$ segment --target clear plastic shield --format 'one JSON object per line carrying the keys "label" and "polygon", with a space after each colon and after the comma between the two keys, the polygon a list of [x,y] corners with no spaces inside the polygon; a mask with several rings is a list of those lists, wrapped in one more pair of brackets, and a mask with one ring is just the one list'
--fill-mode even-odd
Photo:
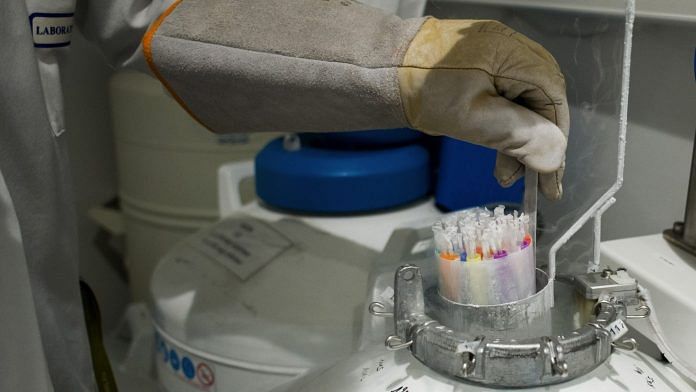
{"label": "clear plastic shield", "polygon": [[[510,1],[487,5],[480,1],[463,1],[432,4],[425,12],[441,18],[496,19],[543,45],[554,55],[565,75],[571,115],[571,124],[564,181],[564,195],[562,200],[553,203],[539,197],[539,208],[537,265],[547,264],[550,247],[616,182],[619,141],[623,59],[625,31],[625,2],[610,0],[598,5],[571,5],[550,1]],[[586,272],[593,253],[593,226],[590,220],[557,254],[557,273]]]}

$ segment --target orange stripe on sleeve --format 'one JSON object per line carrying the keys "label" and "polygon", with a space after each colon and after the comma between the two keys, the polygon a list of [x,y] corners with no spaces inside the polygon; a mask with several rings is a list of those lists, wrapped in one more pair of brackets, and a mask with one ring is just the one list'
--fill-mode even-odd
{"label": "orange stripe on sleeve", "polygon": [[175,10],[177,6],[181,4],[182,0],[176,0],[155,20],[143,37],[142,41],[144,56],[151,71],[159,80],[177,102],[190,116],[204,127],[212,132],[215,132],[198,118],[187,105],[179,95],[178,95],[160,72],[154,62],[152,50],[152,41],[156,32],[167,17]]}

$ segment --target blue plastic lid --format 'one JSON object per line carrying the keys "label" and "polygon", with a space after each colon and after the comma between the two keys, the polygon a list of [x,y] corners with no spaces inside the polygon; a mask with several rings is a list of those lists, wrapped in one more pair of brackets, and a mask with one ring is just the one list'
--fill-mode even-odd
{"label": "blue plastic lid", "polygon": [[524,186],[523,181],[519,180],[511,187],[505,188],[499,185],[493,174],[495,166],[496,156],[495,150],[461,141],[443,136],[440,154],[440,163],[437,180],[435,202],[442,208],[449,211],[494,204],[515,205],[521,205],[524,192]]}
{"label": "blue plastic lid", "polygon": [[310,145],[317,147],[326,147],[340,149],[351,149],[365,147],[375,148],[402,145],[416,142],[424,136],[421,132],[407,128],[400,128],[396,129],[372,130],[326,133],[312,133],[302,134],[303,141]]}
{"label": "blue plastic lid", "polygon": [[367,212],[400,206],[414,201],[427,195],[430,189],[429,152],[418,144],[387,148],[352,151],[348,150],[334,150],[303,145],[298,151],[286,151],[283,147],[282,137],[271,142],[259,152],[255,160],[256,180],[256,191],[259,198],[269,205],[279,208],[310,213],[348,213]]}

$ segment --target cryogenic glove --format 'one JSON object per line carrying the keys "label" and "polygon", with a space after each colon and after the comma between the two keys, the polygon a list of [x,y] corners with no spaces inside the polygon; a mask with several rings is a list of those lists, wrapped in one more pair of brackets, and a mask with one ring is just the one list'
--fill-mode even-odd
{"label": "cryogenic glove", "polygon": [[431,134],[446,135],[497,149],[499,153],[495,173],[502,185],[510,185],[523,174],[522,166],[526,164],[540,172],[540,190],[550,199],[559,199],[562,193],[561,182],[568,126],[568,110],[563,76],[552,56],[536,43],[495,21],[439,20],[432,18],[402,19],[350,0],[185,0],[175,3],[154,22],[143,39],[144,55],[152,71],[185,109],[202,124],[214,132],[299,131],[331,131],[412,127]]}
{"label": "cryogenic glove", "polygon": [[398,73],[399,82],[406,115],[412,127],[433,134],[446,135],[499,150],[496,162],[495,175],[501,185],[510,186],[524,174],[524,163],[540,172],[539,183],[540,190],[548,199],[557,200],[562,196],[562,181],[569,124],[569,114],[564,77],[554,58],[540,45],[499,22],[493,21],[428,19],[423,25],[410,44]]}

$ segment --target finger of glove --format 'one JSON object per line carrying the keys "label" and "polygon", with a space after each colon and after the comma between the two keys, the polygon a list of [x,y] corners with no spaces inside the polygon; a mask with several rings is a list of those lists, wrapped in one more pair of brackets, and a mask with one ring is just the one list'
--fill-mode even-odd
{"label": "finger of glove", "polygon": [[539,189],[542,194],[549,200],[554,201],[558,200],[562,197],[563,193],[562,181],[564,173],[565,164],[563,163],[561,167],[556,171],[552,173],[540,174],[539,177]]}
{"label": "finger of glove", "polygon": [[516,102],[536,112],[556,124],[563,132],[567,136],[569,128],[569,108],[566,93],[565,79],[553,57],[542,47],[538,44],[517,33],[514,39],[501,44],[506,47],[507,58],[503,60],[495,78],[495,86],[498,93],[508,99]]}
{"label": "finger of glove", "polygon": [[561,197],[562,190],[560,182],[563,174],[555,172],[562,167],[567,143],[562,131],[554,124],[540,115],[502,97],[487,97],[476,100],[482,106],[477,110],[472,110],[472,126],[479,130],[479,134],[486,135],[486,139],[483,144],[495,148],[505,156],[498,155],[494,174],[502,186],[510,186],[524,174],[524,169],[521,165],[527,165],[540,173],[540,189],[543,195],[552,200],[556,200]]}
{"label": "finger of glove", "polygon": [[514,158],[505,154],[498,152],[496,156],[496,162],[494,171],[494,175],[501,186],[506,188],[511,186],[524,175],[524,165]]}
{"label": "finger of glove", "polygon": [[[560,89],[559,84],[546,89],[550,91],[556,90],[557,94],[552,97],[544,90],[535,86],[531,86],[519,81],[509,83],[506,91],[508,96],[524,106],[532,110],[557,125],[564,137],[563,150],[563,157],[565,157],[565,147],[567,144],[567,136],[569,128],[569,120],[568,105],[564,94],[557,93]],[[539,186],[540,190],[545,197],[550,200],[559,200],[562,196],[562,186],[563,170],[561,169],[553,173],[542,173],[539,178]]]}
{"label": "finger of glove", "polygon": [[[520,34],[514,34],[515,39],[520,44],[511,54],[512,58],[522,59],[528,63],[520,68],[508,68],[500,72],[508,77],[498,78],[496,88],[501,95],[522,105],[534,111],[557,125],[567,139],[569,128],[569,108],[565,91],[565,81],[556,61],[543,47]],[[539,178],[539,188],[543,195],[551,200],[559,200],[562,196],[562,188],[563,168],[554,173],[542,173]]]}
{"label": "finger of glove", "polygon": [[[525,175],[525,166],[516,159],[498,152],[496,159],[496,164],[494,174],[500,185],[506,188],[511,186]],[[563,167],[552,173],[542,174],[539,177],[539,191],[548,199],[552,201],[559,200],[562,196],[562,179],[564,170]]]}
{"label": "finger of glove", "polygon": [[[538,114],[502,97],[485,95],[477,97],[474,101],[467,117],[468,127],[474,131],[468,140],[480,144],[494,148],[500,152],[511,157],[541,173],[552,173],[562,166],[567,141],[561,130],[554,124]],[[509,173],[510,169],[501,169],[500,173]]]}

